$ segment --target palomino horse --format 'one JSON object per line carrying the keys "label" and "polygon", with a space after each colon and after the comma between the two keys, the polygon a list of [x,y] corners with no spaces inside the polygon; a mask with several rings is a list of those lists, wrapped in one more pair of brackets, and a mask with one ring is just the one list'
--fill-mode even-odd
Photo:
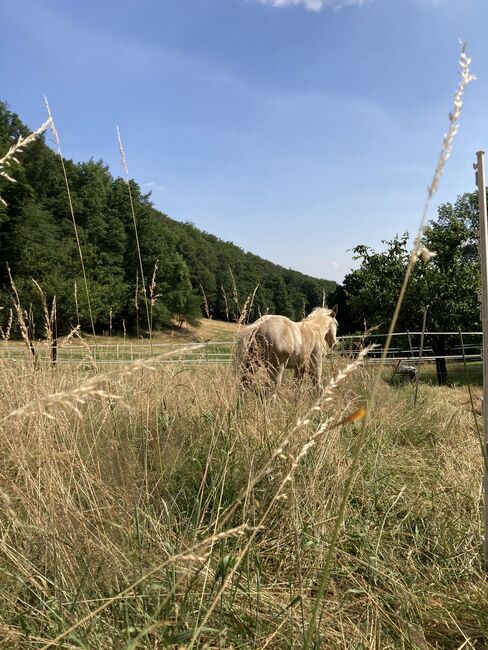
{"label": "palomino horse", "polygon": [[336,318],[337,305],[332,309],[317,307],[301,322],[295,322],[284,316],[276,315],[265,315],[252,324],[244,328],[237,341],[236,356],[237,365],[244,385],[250,385],[255,371],[260,367],[265,367],[269,377],[275,385],[274,392],[280,389],[284,368],[294,368],[296,379],[301,380],[306,372],[310,373],[314,384],[319,391],[322,389],[322,357],[327,348],[334,346],[338,326]]}

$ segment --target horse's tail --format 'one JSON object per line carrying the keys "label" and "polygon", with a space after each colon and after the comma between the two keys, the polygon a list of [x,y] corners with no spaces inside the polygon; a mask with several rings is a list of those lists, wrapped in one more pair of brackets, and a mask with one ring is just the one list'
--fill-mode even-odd
{"label": "horse's tail", "polygon": [[254,366],[258,352],[258,346],[256,341],[256,337],[259,327],[255,322],[254,324],[248,325],[240,334],[236,342],[236,346],[234,360],[235,367],[238,373],[242,374],[249,371]]}

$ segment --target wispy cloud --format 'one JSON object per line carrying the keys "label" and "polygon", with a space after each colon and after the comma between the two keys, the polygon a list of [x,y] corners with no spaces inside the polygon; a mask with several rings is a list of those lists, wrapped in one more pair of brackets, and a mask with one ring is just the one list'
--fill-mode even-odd
{"label": "wispy cloud", "polygon": [[142,187],[146,188],[151,191],[165,191],[169,188],[166,185],[157,183],[150,181],[152,182],[148,182],[142,183]]}
{"label": "wispy cloud", "polygon": [[318,12],[326,8],[333,9],[337,9],[349,5],[363,5],[365,0],[259,0],[260,3],[276,7],[299,6],[303,6],[308,10]]}

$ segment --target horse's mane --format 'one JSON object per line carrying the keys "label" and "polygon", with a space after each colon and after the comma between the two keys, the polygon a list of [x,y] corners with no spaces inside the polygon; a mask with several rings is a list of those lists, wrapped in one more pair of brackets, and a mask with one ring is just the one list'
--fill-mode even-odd
{"label": "horse's mane", "polygon": [[310,314],[307,315],[303,320],[307,321],[315,318],[320,315],[325,315],[325,314],[331,317],[332,317],[332,309],[331,309],[324,307],[315,307]]}

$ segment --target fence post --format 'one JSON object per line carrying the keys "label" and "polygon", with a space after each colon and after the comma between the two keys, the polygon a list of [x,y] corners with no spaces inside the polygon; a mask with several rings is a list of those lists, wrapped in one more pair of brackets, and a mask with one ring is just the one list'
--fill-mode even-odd
{"label": "fence post", "polygon": [[410,351],[410,356],[413,357],[413,349],[411,335],[409,330],[407,330],[407,334],[409,347]]}
{"label": "fence post", "polygon": [[487,458],[488,442],[488,231],[486,197],[486,189],[484,165],[484,151],[477,151],[476,178],[478,188],[479,206],[479,219],[480,223],[479,242],[481,262],[482,302],[482,333],[483,369],[483,443],[484,477],[483,482],[484,502],[483,506],[484,522],[484,540],[483,544],[485,569],[488,569],[488,462]]}
{"label": "fence post", "polygon": [[51,348],[50,353],[52,366],[56,365],[58,354],[58,342],[57,319],[57,315],[55,298],[54,297],[51,312],[49,325],[51,332]]}

